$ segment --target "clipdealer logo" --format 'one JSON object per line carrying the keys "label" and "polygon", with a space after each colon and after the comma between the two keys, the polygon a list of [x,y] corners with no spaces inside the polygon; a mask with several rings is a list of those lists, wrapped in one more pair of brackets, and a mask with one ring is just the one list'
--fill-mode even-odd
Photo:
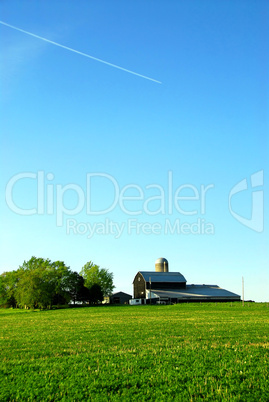
{"label": "clipdealer logo", "polygon": [[[56,226],[61,227],[66,223],[67,234],[86,234],[89,239],[95,234],[111,234],[117,239],[124,231],[130,234],[214,234],[214,225],[199,217],[196,221],[192,219],[192,223],[184,221],[182,217],[205,216],[208,192],[214,188],[214,184],[195,186],[189,183],[175,186],[172,171],[168,172],[167,181],[165,187],[158,184],[149,184],[143,187],[136,184],[128,184],[121,187],[114,177],[105,173],[86,173],[85,187],[72,183],[64,185],[54,183],[54,174],[42,171],[36,173],[27,172],[14,175],[8,182],[6,188],[6,203],[10,210],[17,214],[26,216],[37,215],[56,215]],[[21,188],[27,181],[35,187],[25,208],[15,195],[17,186]],[[147,222],[141,222],[137,219],[130,219],[139,215],[148,217],[157,216],[180,216],[180,219],[165,219],[164,223],[156,222],[151,223],[149,218]],[[113,221],[105,217],[116,209],[129,218],[123,222]],[[73,218],[83,212],[91,217],[91,222],[79,222]],[[109,197],[102,197],[102,206],[95,201],[100,199],[100,193],[109,187]],[[77,200],[72,208],[68,207],[66,201],[71,196]],[[96,222],[97,217],[103,217],[102,222]]]}
{"label": "clipdealer logo", "polygon": [[[247,227],[259,233],[263,232],[264,228],[264,192],[262,188],[264,181],[264,173],[262,169],[250,176],[250,186],[249,186],[246,178],[245,178],[235,185],[231,190],[229,194],[229,210],[231,214],[238,222]],[[251,208],[251,216],[249,219],[234,211],[232,204],[232,198],[237,195],[241,194],[243,191],[246,201]],[[249,189],[251,189],[251,196],[245,192]]]}
{"label": "clipdealer logo", "polygon": [[[66,226],[66,233],[84,235],[91,239],[94,235],[102,235],[109,234],[118,239],[124,232],[128,234],[214,234],[214,226],[212,222],[207,222],[205,218],[207,199],[214,188],[214,184],[196,186],[189,184],[174,185],[172,170],[168,172],[167,181],[164,187],[155,183],[142,187],[136,184],[128,184],[121,187],[114,177],[105,173],[86,173],[85,187],[72,183],[62,185],[54,182],[55,177],[53,173],[37,172],[17,173],[8,182],[6,188],[6,203],[9,209],[16,214],[25,216],[38,215],[52,215],[56,217],[56,227]],[[231,189],[228,199],[229,214],[241,224],[259,233],[263,231],[264,204],[263,199],[263,170],[251,175],[249,187],[246,178],[242,180]],[[240,205],[235,208],[233,202],[238,194],[244,195],[246,203],[251,206],[251,215],[249,219],[240,213]],[[18,190],[30,184],[32,189],[24,206],[18,196]],[[121,222],[109,219],[109,214],[116,209],[129,218]],[[90,222],[80,222],[75,219],[81,212],[92,218]],[[152,217],[159,215],[163,219],[152,223]],[[148,221],[142,222],[135,217],[148,216]],[[66,202],[72,197],[72,207]],[[99,194],[106,192],[105,198]],[[246,191],[252,189],[251,195]]]}
{"label": "clipdealer logo", "polygon": [[79,235],[83,235],[90,239],[95,235],[111,235],[116,239],[120,238],[124,232],[130,235],[162,235],[160,234],[169,235],[205,235],[214,234],[214,225],[210,222],[208,222],[204,219],[199,218],[194,222],[190,223],[190,222],[181,221],[181,219],[177,218],[173,220],[166,218],[163,223],[157,222],[149,223],[151,222],[141,222],[136,219],[128,219],[122,222],[114,221],[107,218],[101,222],[79,222],[75,219],[67,219],[66,224],[66,232],[69,236],[70,234]]}

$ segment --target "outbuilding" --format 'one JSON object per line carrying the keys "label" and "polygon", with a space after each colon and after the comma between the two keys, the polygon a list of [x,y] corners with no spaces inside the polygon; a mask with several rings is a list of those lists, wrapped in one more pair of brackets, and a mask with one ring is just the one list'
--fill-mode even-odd
{"label": "outbuilding", "polygon": [[115,293],[110,296],[109,301],[110,304],[129,304],[129,300],[132,299],[132,296],[126,293],[120,291],[120,292]]}

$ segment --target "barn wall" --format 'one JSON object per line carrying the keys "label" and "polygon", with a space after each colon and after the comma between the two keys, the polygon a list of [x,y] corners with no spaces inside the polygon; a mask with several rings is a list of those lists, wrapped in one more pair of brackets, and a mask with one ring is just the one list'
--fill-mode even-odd
{"label": "barn wall", "polygon": [[145,281],[143,277],[140,273],[138,273],[135,278],[133,283],[134,293],[134,298],[136,299],[141,298],[145,298],[146,292],[146,286]]}
{"label": "barn wall", "polygon": [[[153,289],[185,289],[186,287],[186,283],[184,282],[152,282],[151,287]],[[150,285],[148,281],[146,287],[148,289],[150,289]]]}

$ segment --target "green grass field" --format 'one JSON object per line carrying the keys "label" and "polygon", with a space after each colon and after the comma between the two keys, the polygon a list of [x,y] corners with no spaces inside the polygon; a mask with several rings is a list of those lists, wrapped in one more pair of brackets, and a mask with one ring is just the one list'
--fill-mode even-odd
{"label": "green grass field", "polygon": [[239,303],[198,303],[166,306],[106,306],[48,311],[29,311],[6,309],[0,309],[0,343],[1,347],[0,394],[0,401],[59,401],[78,401],[82,400],[97,401],[197,401],[201,400],[224,401],[269,401],[268,369],[269,363],[269,304],[245,303],[244,307]]}

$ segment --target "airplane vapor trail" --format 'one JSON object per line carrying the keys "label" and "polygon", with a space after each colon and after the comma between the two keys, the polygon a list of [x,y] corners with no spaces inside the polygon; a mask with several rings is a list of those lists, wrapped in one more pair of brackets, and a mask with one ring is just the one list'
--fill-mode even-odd
{"label": "airplane vapor trail", "polygon": [[103,60],[87,54],[71,48],[58,43],[45,38],[19,28],[11,25],[0,20],[0,24],[4,25],[15,30],[22,32],[26,34],[54,45],[70,51],[79,54],[83,56],[99,62],[110,66],[121,70],[126,72],[140,77],[157,83],[161,84],[161,82],[152,78],[143,75],[116,65]]}

